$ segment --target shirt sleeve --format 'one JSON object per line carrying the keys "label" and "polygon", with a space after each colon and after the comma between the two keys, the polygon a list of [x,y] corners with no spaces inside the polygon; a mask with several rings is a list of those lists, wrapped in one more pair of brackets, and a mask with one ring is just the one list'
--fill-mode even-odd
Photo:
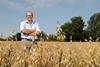
{"label": "shirt sleeve", "polygon": [[21,22],[20,27],[20,31],[24,29],[25,25],[25,23],[23,22]]}
{"label": "shirt sleeve", "polygon": [[38,24],[36,24],[36,31],[41,32],[40,28]]}

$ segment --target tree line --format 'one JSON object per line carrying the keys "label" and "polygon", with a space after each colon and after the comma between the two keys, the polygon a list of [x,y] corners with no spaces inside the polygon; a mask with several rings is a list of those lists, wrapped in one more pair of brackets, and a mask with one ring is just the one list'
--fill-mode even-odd
{"label": "tree line", "polygon": [[[70,19],[71,20],[64,23],[64,24],[60,26],[60,30],[61,28],[60,32],[62,33],[59,34],[57,33],[59,33],[59,29],[56,34],[46,34],[43,30],[41,33],[37,38],[36,40],[51,41],[59,41],[61,40],[59,39],[60,40],[56,39],[59,37],[57,36],[60,35],[59,36],[63,34],[64,35],[64,39],[60,41],[68,41],[72,40],[73,41],[90,41],[88,40],[95,41],[100,41],[100,12],[96,13],[94,13],[90,18],[87,23],[89,24],[87,25],[85,25],[85,23],[82,17],[83,16],[75,16]],[[21,36],[20,32],[17,33],[4,39],[2,38],[0,38],[0,40],[6,40],[10,41],[11,40],[16,41],[20,41],[21,40]]]}
{"label": "tree line", "polygon": [[100,13],[96,13],[92,15],[87,23],[88,23],[88,26],[85,28],[86,25],[84,23],[86,22],[84,22],[82,17],[80,16],[73,17],[70,19],[71,21],[64,23],[61,27],[64,32],[65,32],[65,37],[66,35],[65,41],[70,41],[68,40],[72,39],[72,41],[86,41],[84,40],[89,41],[89,40],[94,41],[99,41],[100,39]]}

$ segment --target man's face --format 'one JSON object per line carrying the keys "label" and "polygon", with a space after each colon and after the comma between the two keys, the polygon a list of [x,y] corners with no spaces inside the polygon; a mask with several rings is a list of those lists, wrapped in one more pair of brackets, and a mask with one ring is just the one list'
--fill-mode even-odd
{"label": "man's face", "polygon": [[30,22],[32,22],[33,16],[32,12],[27,12],[26,15],[26,19]]}

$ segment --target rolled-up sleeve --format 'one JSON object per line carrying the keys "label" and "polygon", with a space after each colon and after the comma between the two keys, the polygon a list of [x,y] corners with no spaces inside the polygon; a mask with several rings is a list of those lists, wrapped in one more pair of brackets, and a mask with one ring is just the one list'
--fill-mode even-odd
{"label": "rolled-up sleeve", "polygon": [[41,32],[40,28],[38,24],[36,24],[36,31]]}
{"label": "rolled-up sleeve", "polygon": [[23,30],[25,25],[24,22],[21,22],[20,27],[20,31]]}

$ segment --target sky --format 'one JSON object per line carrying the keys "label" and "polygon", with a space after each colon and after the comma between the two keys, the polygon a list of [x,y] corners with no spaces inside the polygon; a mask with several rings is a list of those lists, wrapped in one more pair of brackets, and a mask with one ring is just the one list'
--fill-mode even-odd
{"label": "sky", "polygon": [[37,22],[39,25],[41,30],[48,34],[54,34],[56,33],[57,21],[59,21],[61,25],[65,23],[66,22],[70,21],[71,18],[75,16],[82,16],[83,19],[86,25],[87,25],[87,22],[91,16],[95,13],[100,12],[100,0],[0,0],[0,33],[2,33],[4,37],[5,37],[9,36],[13,31],[14,34],[20,31],[20,25],[21,21],[24,21],[25,19],[25,12],[29,10],[32,10],[33,12],[34,18]]}

